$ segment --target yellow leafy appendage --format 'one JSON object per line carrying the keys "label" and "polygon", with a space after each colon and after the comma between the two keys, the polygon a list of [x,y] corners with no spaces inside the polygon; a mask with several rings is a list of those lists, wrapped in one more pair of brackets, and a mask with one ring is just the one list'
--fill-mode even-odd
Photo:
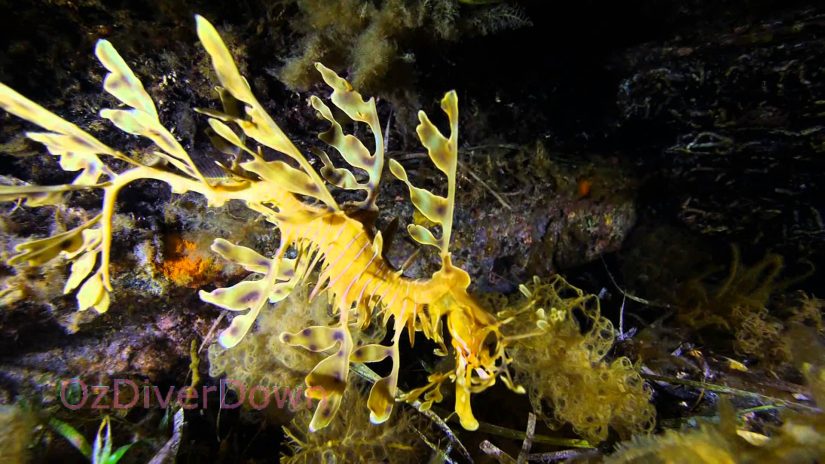
{"label": "yellow leafy appendage", "polygon": [[[105,312],[110,304],[109,264],[112,236],[112,220],[119,191],[138,178],[166,182],[176,194],[194,192],[204,196],[212,207],[237,199],[279,228],[282,240],[271,258],[223,239],[214,240],[211,250],[241,266],[257,278],[199,294],[202,300],[238,313],[218,338],[226,349],[238,345],[266,304],[281,301],[317,270],[319,276],[311,297],[326,291],[339,321],[333,326],[316,326],[280,335],[283,343],[329,354],[306,377],[308,396],[321,400],[308,427],[313,431],[327,426],[340,406],[352,362],[369,363],[391,358],[391,373],[374,384],[367,400],[372,423],[386,422],[397,399],[421,400],[424,408],[442,399],[441,386],[446,382],[455,383],[456,411],[463,427],[472,430],[479,426],[471,410],[470,396],[493,385],[499,377],[517,391],[508,374],[507,339],[500,331],[501,323],[468,295],[469,274],[452,264],[449,248],[455,202],[458,123],[457,93],[448,91],[440,103],[449,120],[449,135],[443,135],[422,111],[417,132],[434,165],[447,176],[447,197],[413,186],[402,166],[390,159],[390,172],[408,185],[412,202],[419,212],[442,229],[439,237],[420,224],[407,226],[414,241],[439,248],[442,268],[427,279],[409,279],[383,259],[383,237],[355,218],[357,213],[377,213],[376,200],[384,166],[384,142],[374,99],[365,100],[348,82],[320,64],[315,65],[332,90],[331,103],[354,121],[368,125],[375,139],[372,152],[357,138],[344,132],[328,105],[313,96],[311,104],[331,126],[318,137],[337,151],[350,166],[367,173],[362,181],[348,168],[336,167],[324,151],[314,152],[324,164],[319,173],[257,101],[246,79],[240,74],[227,47],[211,23],[197,15],[197,34],[211,59],[221,87],[217,88],[223,102],[232,100],[240,106],[239,111],[202,110],[223,146],[235,146],[244,156],[231,166],[221,164],[226,176],[220,179],[206,178],[171,132],[160,123],[156,106],[138,79],[108,40],[99,40],[95,53],[108,71],[103,88],[125,105],[120,109],[104,109],[99,114],[124,132],[145,137],[154,143],[156,159],[150,164],[106,145],[93,136],[0,83],[0,107],[47,130],[26,135],[46,146],[65,170],[81,172],[71,184],[54,186],[0,186],[0,201],[23,201],[31,207],[60,203],[67,192],[82,189],[100,189],[104,195],[100,214],[81,226],[55,236],[21,244],[11,262],[38,265],[62,255],[73,263],[64,292],[77,291],[78,308]],[[398,398],[399,340],[406,329],[411,341],[417,331],[437,344],[440,356],[454,355],[454,369],[429,376],[429,383]],[[352,331],[364,328],[373,320],[392,327],[391,345],[354,345]],[[365,192],[364,200],[340,206],[328,187]],[[285,155],[289,162],[267,160],[261,152],[264,147]],[[129,167],[116,173],[100,157],[116,158]],[[441,325],[446,321],[451,346],[447,348]]]}

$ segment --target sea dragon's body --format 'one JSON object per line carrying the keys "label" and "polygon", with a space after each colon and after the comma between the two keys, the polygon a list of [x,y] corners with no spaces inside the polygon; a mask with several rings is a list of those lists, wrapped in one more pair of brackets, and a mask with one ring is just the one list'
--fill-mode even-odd
{"label": "sea dragon's body", "polygon": [[[408,185],[413,204],[426,218],[442,227],[440,238],[419,224],[407,228],[414,241],[439,248],[442,265],[429,279],[409,279],[384,259],[382,234],[356,218],[354,211],[377,213],[375,202],[384,166],[384,142],[374,100],[365,101],[345,80],[320,64],[315,65],[332,90],[331,101],[352,120],[369,125],[375,140],[372,154],[355,136],[345,134],[328,106],[315,96],[310,103],[331,126],[319,138],[337,150],[348,164],[367,173],[367,180],[359,181],[349,169],[335,167],[323,151],[315,151],[324,165],[319,174],[259,104],[214,27],[202,17],[197,17],[198,35],[211,59],[222,87],[217,88],[226,111],[202,110],[220,140],[239,154],[231,166],[222,165],[226,175],[223,179],[206,179],[174,136],[160,124],[156,108],[144,87],[108,41],[99,41],[95,52],[109,72],[103,87],[130,109],[103,109],[100,114],[123,131],[153,140],[160,163],[146,163],[113,148],[0,83],[0,107],[50,131],[27,135],[46,145],[64,169],[82,171],[72,184],[53,186],[0,186],[0,200],[25,200],[30,207],[59,203],[66,192],[81,189],[102,189],[104,196],[101,214],[71,231],[17,246],[20,253],[9,261],[38,265],[61,254],[73,261],[65,292],[76,290],[79,308],[107,311],[111,289],[109,271],[113,215],[118,192],[137,179],[151,179],[169,183],[174,193],[195,192],[204,196],[211,207],[238,200],[279,228],[282,240],[274,256],[267,258],[250,249],[217,238],[211,247],[215,252],[240,265],[258,277],[200,294],[203,300],[238,313],[218,339],[225,348],[235,346],[249,330],[263,306],[280,301],[317,271],[318,277],[311,297],[326,291],[339,322],[333,326],[318,326],[280,335],[283,343],[329,354],[307,375],[308,395],[321,400],[309,428],[314,430],[327,426],[341,403],[351,362],[376,362],[391,357],[391,373],[374,384],[368,402],[373,423],[386,421],[398,396],[399,342],[405,329],[412,343],[416,331],[435,342],[441,355],[452,353],[456,361],[452,370],[430,375],[428,384],[403,396],[412,401],[424,394],[423,408],[441,400],[440,386],[447,380],[456,383],[456,412],[465,428],[478,428],[470,406],[470,394],[486,389],[500,376],[513,389],[507,370],[506,339],[499,330],[501,322],[481,307],[467,292],[471,277],[452,263],[449,247],[456,186],[458,112],[456,92],[448,92],[440,103],[450,122],[450,137],[443,136],[422,111],[417,132],[435,166],[447,176],[447,196],[443,197],[411,185],[403,166],[390,159],[390,172]],[[371,344],[355,346],[351,332],[374,322],[386,325],[392,321],[391,345]],[[327,186],[366,192],[364,200],[341,207]],[[116,174],[98,155],[110,156],[131,166]],[[291,162],[265,160],[260,147],[269,148],[291,158]],[[446,322],[451,347],[446,346],[442,326]],[[246,146],[250,138],[260,145],[255,151]]]}

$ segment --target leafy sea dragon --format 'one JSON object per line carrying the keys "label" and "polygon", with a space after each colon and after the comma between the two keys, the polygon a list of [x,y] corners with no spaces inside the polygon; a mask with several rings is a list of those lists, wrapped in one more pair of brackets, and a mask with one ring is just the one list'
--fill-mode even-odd
{"label": "leafy sea dragon", "polygon": [[[384,166],[384,141],[374,99],[365,100],[347,81],[319,63],[315,66],[332,90],[331,102],[353,120],[368,125],[375,139],[372,153],[357,137],[345,133],[327,104],[313,95],[311,105],[330,126],[318,138],[338,151],[347,164],[367,173],[359,179],[350,169],[335,167],[325,151],[314,151],[323,164],[318,172],[260,105],[213,24],[196,15],[197,35],[210,57],[221,86],[217,88],[226,111],[203,110],[214,133],[244,156],[231,166],[216,160],[226,175],[218,179],[206,177],[171,132],[161,124],[155,104],[130,68],[107,39],[98,41],[94,52],[108,72],[103,88],[129,109],[102,109],[99,114],[124,132],[148,138],[155,144],[151,162],[117,150],[0,83],[0,107],[47,130],[26,135],[44,145],[66,171],[81,171],[71,184],[47,186],[0,186],[0,201],[24,201],[29,207],[63,203],[65,195],[74,190],[102,190],[103,198],[100,214],[71,230],[18,245],[10,263],[40,265],[61,255],[73,263],[63,291],[75,292],[79,310],[107,311],[112,289],[109,272],[115,204],[120,189],[138,179],[164,181],[176,195],[191,191],[204,196],[211,207],[238,199],[280,230],[280,246],[271,258],[219,238],[210,248],[259,278],[199,294],[202,300],[238,313],[218,340],[227,349],[237,344],[249,330],[264,305],[281,301],[316,269],[319,275],[312,296],[326,290],[339,322],[334,326],[315,326],[280,335],[283,343],[329,354],[306,376],[307,394],[319,401],[310,425],[312,431],[326,426],[339,408],[352,362],[370,363],[392,358],[392,371],[373,385],[367,402],[372,423],[381,423],[388,419],[396,399],[412,401],[422,397],[425,408],[442,399],[441,387],[446,381],[455,383],[455,409],[463,427],[472,431],[479,426],[471,410],[470,396],[493,385],[498,377],[517,392],[508,371],[507,338],[500,330],[502,322],[484,309],[468,294],[469,274],[452,263],[449,245],[455,204],[458,131],[458,108],[456,92],[447,92],[440,104],[449,121],[449,136],[444,136],[421,110],[416,132],[434,164],[447,178],[447,197],[413,186],[401,164],[389,159],[389,171],[408,186],[412,203],[426,218],[442,227],[440,237],[420,224],[406,227],[413,240],[439,249],[442,267],[428,279],[409,279],[383,259],[383,236],[355,218],[357,211],[377,213],[376,200]],[[399,342],[405,329],[411,342],[418,331],[437,344],[440,356],[454,355],[454,368],[430,375],[426,385],[401,395],[398,388]],[[373,319],[393,326],[391,344],[354,345],[351,332],[366,327]],[[329,186],[366,193],[364,200],[341,206],[330,192]],[[284,154],[291,162],[265,160],[262,147]],[[117,172],[100,157],[117,159],[128,167]],[[451,348],[446,347],[442,324],[446,321]],[[259,144],[254,150],[246,144],[250,140]]]}

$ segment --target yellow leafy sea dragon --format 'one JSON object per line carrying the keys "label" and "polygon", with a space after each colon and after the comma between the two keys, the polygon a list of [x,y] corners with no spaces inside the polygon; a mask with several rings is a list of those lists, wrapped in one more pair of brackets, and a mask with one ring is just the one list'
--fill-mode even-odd
{"label": "yellow leafy sea dragon", "polygon": [[[353,120],[368,125],[375,139],[372,153],[356,136],[345,134],[329,106],[313,95],[310,105],[331,125],[318,138],[338,151],[347,164],[368,174],[361,181],[350,169],[335,167],[325,151],[314,151],[324,165],[318,172],[259,104],[215,28],[204,17],[196,16],[197,32],[222,86],[217,88],[222,100],[240,105],[240,111],[203,110],[213,131],[245,155],[244,161],[227,166],[218,162],[226,174],[221,179],[206,178],[171,132],[161,124],[155,104],[131,69],[107,40],[98,40],[95,53],[108,72],[103,88],[129,109],[103,109],[99,114],[121,130],[154,141],[154,158],[150,163],[110,147],[83,130],[0,83],[0,107],[47,130],[26,135],[44,145],[66,171],[81,171],[71,184],[48,186],[0,186],[0,201],[24,201],[29,206],[57,205],[69,191],[98,188],[103,194],[101,213],[70,231],[21,244],[9,262],[39,265],[61,255],[72,262],[64,292],[75,291],[79,310],[107,311],[112,290],[109,272],[113,217],[118,192],[136,179],[164,181],[177,194],[193,192],[203,195],[212,207],[237,199],[280,229],[280,245],[272,258],[220,238],[213,241],[212,250],[259,277],[199,295],[205,301],[238,313],[218,338],[223,347],[235,346],[249,330],[264,305],[283,300],[317,268],[319,274],[313,295],[325,290],[340,321],[334,326],[315,326],[281,336],[282,342],[316,352],[331,352],[305,377],[309,395],[320,400],[310,425],[312,431],[326,426],[339,408],[352,362],[369,363],[391,358],[391,373],[373,384],[368,401],[372,423],[386,422],[397,398],[412,401],[423,397],[422,408],[442,400],[441,387],[446,381],[455,383],[455,409],[463,427],[472,431],[479,426],[471,410],[470,395],[492,386],[498,377],[517,392],[508,372],[507,339],[500,331],[502,322],[485,310],[468,294],[469,274],[452,263],[449,249],[456,189],[458,112],[456,92],[447,92],[440,104],[449,121],[449,136],[444,136],[422,110],[416,131],[432,162],[447,178],[447,197],[413,186],[401,164],[389,159],[389,171],[408,186],[412,203],[426,218],[442,227],[439,237],[423,226],[411,224],[406,228],[415,241],[439,249],[442,267],[428,279],[409,279],[383,259],[383,236],[355,218],[354,212],[377,213],[375,202],[384,166],[384,141],[374,99],[365,100],[342,77],[320,64],[315,64],[324,81],[332,88],[331,103]],[[440,356],[454,355],[453,369],[428,376],[428,384],[402,395],[398,392],[399,342],[405,329],[411,343],[416,331],[437,343]],[[392,343],[355,346],[351,331],[364,328],[374,320],[392,324]],[[365,199],[343,206],[330,193],[329,187],[365,192]],[[265,160],[262,147],[284,154],[291,162]],[[108,155],[129,167],[117,173],[99,157]],[[446,322],[451,348],[447,348],[441,325]],[[259,144],[254,150],[246,144],[250,140]]]}

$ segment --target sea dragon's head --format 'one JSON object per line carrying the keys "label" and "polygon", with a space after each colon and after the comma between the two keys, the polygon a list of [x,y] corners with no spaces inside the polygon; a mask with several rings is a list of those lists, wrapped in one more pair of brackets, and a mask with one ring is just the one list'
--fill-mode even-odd
{"label": "sea dragon's head", "polygon": [[[445,316],[449,340],[452,350],[448,350],[439,330],[432,331],[432,338],[442,345],[441,354],[453,353],[454,364],[451,370],[430,375],[427,385],[410,391],[404,398],[408,401],[416,400],[425,393],[422,408],[442,399],[440,388],[445,381],[454,381],[456,398],[455,409],[463,427],[468,430],[475,430],[479,425],[472,412],[470,401],[471,394],[481,392],[495,384],[498,377],[512,390],[523,394],[523,388],[514,385],[507,368],[510,358],[506,355],[507,339],[500,330],[502,323],[491,313],[483,308],[466,290],[469,283],[469,277],[465,271],[452,265],[447,258],[441,270],[433,276],[433,280],[448,290],[436,305],[429,307],[429,317],[438,320]],[[438,327],[434,322],[430,327]]]}
{"label": "sea dragon's head", "polygon": [[466,299],[456,299],[456,305],[447,317],[447,328],[451,338],[451,344],[455,354],[455,364],[453,373],[456,390],[456,412],[461,420],[462,426],[470,430],[477,428],[478,424],[472,414],[470,403],[470,394],[480,392],[495,384],[497,378],[500,377],[507,387],[516,392],[523,393],[523,388],[513,383],[507,366],[510,362],[507,352],[508,340],[502,333],[500,328],[503,322],[480,306],[473,298],[465,294]]}

